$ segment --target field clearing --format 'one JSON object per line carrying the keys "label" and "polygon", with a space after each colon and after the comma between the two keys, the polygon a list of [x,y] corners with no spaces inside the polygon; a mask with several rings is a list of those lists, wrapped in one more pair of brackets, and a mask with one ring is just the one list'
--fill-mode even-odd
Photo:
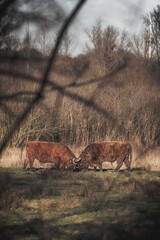
{"label": "field clearing", "polygon": [[103,172],[96,172],[92,171],[80,172],[58,171],[46,169],[41,169],[33,171],[11,168],[0,168],[0,239],[47,239],[64,239],[68,240],[77,239],[146,239],[159,239],[160,231],[160,218],[159,214],[160,210],[160,171],[149,171],[135,170],[131,172],[123,171],[116,173],[111,170]]}
{"label": "field clearing", "polygon": [[[133,168],[137,168],[146,169],[152,171],[160,171],[160,146],[158,146],[152,149],[148,149],[147,151],[141,146],[138,144],[133,143],[135,144],[132,144],[133,152],[132,162],[131,167]],[[26,154],[25,147],[21,148],[11,148],[7,147],[0,157],[0,167],[5,168],[23,168],[23,164]],[[72,150],[76,157],[78,157],[82,151],[85,147],[85,146],[81,147],[77,147],[73,145],[72,145],[68,147]],[[108,163],[104,162],[104,168],[110,169],[113,168],[113,170],[116,166],[116,162],[111,165],[108,161]],[[34,162],[34,167],[37,168],[43,167],[39,163],[36,159]],[[44,168],[48,168],[53,167],[53,164],[47,163],[46,162],[43,166]],[[126,169],[123,165],[121,169]]]}

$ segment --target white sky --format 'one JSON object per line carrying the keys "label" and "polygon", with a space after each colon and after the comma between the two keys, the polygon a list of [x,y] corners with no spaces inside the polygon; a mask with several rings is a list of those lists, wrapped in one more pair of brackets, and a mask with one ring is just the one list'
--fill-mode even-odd
{"label": "white sky", "polygon": [[[147,13],[151,11],[159,4],[160,4],[160,0],[103,0],[88,0],[79,13],[75,22],[71,27],[72,37],[74,40],[75,49],[74,54],[78,53],[82,50],[84,42],[87,40],[83,31],[86,28],[90,28],[95,25],[96,21],[101,18],[103,28],[109,26],[107,25],[112,25],[119,28],[121,30],[126,30],[131,33],[138,33],[142,26],[142,21],[143,23],[142,17]],[[65,12],[70,12],[74,5],[78,1],[72,0],[65,0],[65,5],[63,0],[58,0],[58,3],[61,3],[64,8]]]}

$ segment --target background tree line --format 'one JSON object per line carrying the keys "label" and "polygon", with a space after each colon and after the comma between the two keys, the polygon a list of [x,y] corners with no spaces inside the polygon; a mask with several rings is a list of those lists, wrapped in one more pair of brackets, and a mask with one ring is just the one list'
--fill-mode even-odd
{"label": "background tree line", "polygon": [[[160,6],[157,6],[153,11],[144,17],[144,26],[140,34],[131,36],[125,31],[122,32],[113,26],[107,26],[103,29],[99,20],[93,28],[84,30],[89,40],[82,54],[72,58],[70,53],[72,40],[69,33],[65,32],[61,47],[58,51],[53,69],[49,75],[46,86],[41,97],[41,101],[34,105],[21,125],[20,124],[7,144],[11,146],[19,146],[27,139],[34,140],[57,141],[62,141],[70,144],[85,145],[90,142],[108,140],[132,140],[137,139],[146,147],[152,147],[160,144],[160,98],[159,94],[160,86],[160,70],[159,65],[160,57]],[[32,16],[23,18],[15,11],[10,11],[1,19],[0,26],[0,70],[1,80],[0,96],[1,100],[0,105],[0,117],[1,127],[0,139],[2,141],[17,118],[17,117],[32,100],[38,92],[41,77],[44,73],[47,66],[52,44],[56,43],[55,36],[49,38],[47,33],[49,28],[49,20],[44,19],[40,24],[40,28],[38,34],[34,40],[32,39],[29,26]],[[24,19],[26,26],[26,32],[24,40],[20,41],[16,36],[12,30],[16,30],[17,18]]]}

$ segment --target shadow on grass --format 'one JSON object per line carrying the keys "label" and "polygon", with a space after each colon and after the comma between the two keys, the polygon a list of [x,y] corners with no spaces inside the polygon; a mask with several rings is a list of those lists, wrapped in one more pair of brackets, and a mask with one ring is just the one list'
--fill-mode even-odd
{"label": "shadow on grass", "polygon": [[123,220],[115,223],[109,223],[108,219],[102,218],[96,219],[93,221],[68,224],[58,224],[59,221],[62,216],[58,218],[53,218],[49,220],[46,220],[40,217],[33,218],[33,219],[23,223],[24,219],[19,225],[14,223],[10,225],[0,227],[0,239],[14,240],[19,239],[38,239],[47,240],[54,239],[75,240],[73,239],[79,240],[83,239],[92,240],[106,240],[110,239],[117,240],[121,239],[126,240],[130,239],[131,240],[151,240],[149,239],[157,240],[159,239],[160,231],[159,226],[160,222],[158,216],[149,216],[152,217],[148,219],[146,218],[144,219],[141,217],[138,218],[136,223],[133,224]]}
{"label": "shadow on grass", "polygon": [[[142,240],[159,239],[160,233],[160,219],[159,215],[160,209],[159,198],[153,198],[154,192],[158,195],[160,186],[156,173],[145,172],[147,181],[143,177],[136,179],[136,176],[139,176],[139,171],[131,173],[123,171],[119,173],[114,173],[110,171],[107,173],[93,173],[95,172],[76,173],[56,171],[51,170],[34,172],[30,171],[12,170],[2,170],[2,174],[9,174],[8,180],[12,190],[17,189],[17,193],[20,192],[24,198],[28,200],[32,198],[41,200],[45,191],[45,196],[54,198],[55,194],[58,193],[58,201],[63,201],[63,209],[51,207],[48,209],[41,207],[37,209],[28,209],[22,208],[13,211],[1,209],[0,214],[0,239],[37,239],[65,239],[69,240],[78,239],[99,239],[106,240],[111,239],[115,240],[119,239]],[[81,206],[70,209],[66,205],[75,199],[79,198]],[[147,178],[150,176],[156,176],[155,180]],[[139,194],[135,197],[137,198],[133,199],[133,194]],[[128,190],[128,194],[126,198],[126,194]]]}

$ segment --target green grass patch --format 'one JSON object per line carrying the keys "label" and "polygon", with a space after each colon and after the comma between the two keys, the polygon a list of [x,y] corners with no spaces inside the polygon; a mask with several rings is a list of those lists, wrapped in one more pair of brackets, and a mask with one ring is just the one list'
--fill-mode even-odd
{"label": "green grass patch", "polygon": [[66,172],[51,170],[26,171],[19,169],[0,169],[0,239],[67,239],[65,240],[79,239],[158,239],[160,219],[159,215],[160,209],[160,172],[135,171],[131,172],[121,171],[117,173],[112,171],[100,172]]}

